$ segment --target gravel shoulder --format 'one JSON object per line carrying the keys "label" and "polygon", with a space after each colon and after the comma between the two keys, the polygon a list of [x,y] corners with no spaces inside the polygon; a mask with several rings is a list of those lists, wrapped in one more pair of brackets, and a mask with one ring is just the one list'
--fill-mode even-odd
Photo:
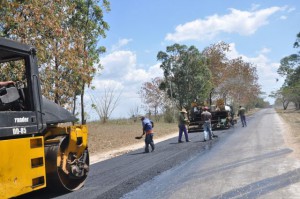
{"label": "gravel shoulder", "polygon": [[[144,139],[141,139],[139,143],[137,143],[127,146],[122,147],[101,153],[101,152],[93,154],[90,158],[90,163],[93,164],[109,159],[116,157],[120,155],[126,154],[133,151],[144,147]],[[168,135],[165,135],[161,137],[156,139],[154,138],[155,145],[156,144],[166,140],[178,136],[178,134],[179,133],[175,132]]]}

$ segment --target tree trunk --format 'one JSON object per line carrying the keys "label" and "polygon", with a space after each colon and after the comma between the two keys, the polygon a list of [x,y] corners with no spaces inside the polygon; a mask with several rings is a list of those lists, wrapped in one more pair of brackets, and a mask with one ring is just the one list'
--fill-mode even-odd
{"label": "tree trunk", "polygon": [[285,111],[286,110],[289,104],[289,102],[288,101],[284,101],[283,103],[283,107]]}
{"label": "tree trunk", "polygon": [[85,84],[84,81],[82,85],[81,96],[81,122],[82,124],[86,124],[85,116],[84,107],[84,93],[85,89],[84,91]]}
{"label": "tree trunk", "polygon": [[73,115],[75,115],[76,107],[76,100],[77,100],[76,96],[76,92],[74,92],[73,103],[73,112],[72,110]]}
{"label": "tree trunk", "polygon": [[300,102],[294,102],[296,110],[300,110]]}
{"label": "tree trunk", "polygon": [[[55,64],[55,75],[54,90],[54,101],[56,104],[60,104],[59,96],[60,97],[58,94],[59,84],[59,62],[57,57],[54,57],[55,61],[54,60]],[[58,44],[56,41],[56,49],[58,49]]]}

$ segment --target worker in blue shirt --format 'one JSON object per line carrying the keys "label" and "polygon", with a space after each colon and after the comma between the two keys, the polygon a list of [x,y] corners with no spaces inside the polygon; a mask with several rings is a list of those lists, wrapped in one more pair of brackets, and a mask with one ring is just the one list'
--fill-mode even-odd
{"label": "worker in blue shirt", "polygon": [[152,151],[150,152],[153,152],[155,148],[155,146],[153,140],[153,123],[150,119],[143,117],[145,116],[140,116],[142,117],[140,118],[142,122],[143,131],[143,135],[146,134],[145,141],[145,153],[149,153],[149,146],[150,144]]}

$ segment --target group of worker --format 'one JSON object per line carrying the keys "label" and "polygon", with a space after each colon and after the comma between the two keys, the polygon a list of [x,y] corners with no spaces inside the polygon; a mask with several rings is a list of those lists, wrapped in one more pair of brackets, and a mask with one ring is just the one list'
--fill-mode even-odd
{"label": "group of worker", "polygon": [[[213,135],[211,127],[211,122],[212,114],[208,111],[208,107],[204,107],[202,112],[201,115],[201,120],[204,121],[203,127],[204,137],[204,142],[210,140],[212,140],[214,136]],[[184,133],[186,141],[187,142],[189,142],[190,141],[188,137],[187,126],[189,123],[189,121],[187,115],[187,111],[184,109],[183,108],[180,112],[179,121],[179,130],[178,143],[182,143],[184,141],[180,140],[182,139],[182,134]]]}
{"label": "group of worker", "polygon": [[[142,122],[143,131],[143,135],[146,134],[145,141],[145,153],[149,153],[149,146],[150,144],[152,150],[150,151],[153,152],[155,148],[155,147],[153,139],[153,126],[154,128],[153,122],[149,119],[143,116],[140,117],[140,118]],[[201,116],[202,121],[204,121],[203,127],[204,137],[204,142],[214,139],[215,136],[212,131],[211,125],[211,121],[212,115],[209,111],[208,107],[204,107]],[[182,139],[182,135],[184,134],[186,143],[191,141],[188,137],[187,126],[189,122],[187,115],[187,111],[183,108],[180,112],[178,122],[179,134],[178,139],[178,143],[183,143]],[[238,115],[241,119],[242,127],[246,127],[247,126],[245,114],[246,111],[244,107],[240,106],[239,108]]]}

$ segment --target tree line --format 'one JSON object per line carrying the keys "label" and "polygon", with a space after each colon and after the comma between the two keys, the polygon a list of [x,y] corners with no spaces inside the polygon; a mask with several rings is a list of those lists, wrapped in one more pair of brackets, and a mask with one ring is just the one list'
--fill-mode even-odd
{"label": "tree line", "polygon": [[151,82],[147,82],[143,84],[139,92],[147,109],[152,111],[156,116],[159,109],[163,112],[170,112],[172,105],[177,110],[183,108],[190,109],[193,103],[197,102],[203,105],[209,105],[211,99],[215,102],[220,100],[225,104],[229,104],[235,107],[242,105],[248,108],[258,107],[264,107],[270,105],[261,98],[262,91],[259,84],[255,65],[244,61],[241,57],[230,59],[226,55],[229,50],[230,45],[224,42],[220,42],[209,46],[200,51],[194,46],[190,46],[175,44],[167,47],[165,51],[158,52],[157,56],[157,60],[161,62],[160,68],[164,71],[164,78],[154,78]]}
{"label": "tree line", "polygon": [[[110,11],[110,3],[106,0],[58,0],[18,1],[14,0],[12,1],[1,1],[0,14],[0,36],[19,41],[36,47],[43,95],[58,104],[67,108],[75,113],[78,95],[80,101],[81,119],[82,123],[86,122],[85,115],[84,102],[85,88],[90,85],[96,71],[102,68],[99,58],[100,54],[105,52],[105,47],[99,45],[98,40],[106,37],[106,32],[110,27],[103,19],[104,13]],[[5,80],[11,72],[11,68],[4,68],[0,75],[1,79]],[[23,71],[15,67],[13,72],[20,73],[15,76],[22,76]]]}
{"label": "tree line", "polygon": [[[279,68],[277,71],[278,74],[285,78],[284,84],[282,86],[279,90],[272,92],[270,96],[275,98],[277,103],[281,103],[281,106],[282,104],[284,110],[286,110],[289,104],[292,103],[294,104],[296,109],[299,110],[300,108],[300,51],[299,51],[294,54],[292,54],[281,59]],[[293,45],[294,48],[299,48],[300,46],[300,31],[296,36],[296,40]]]}
{"label": "tree line", "polygon": [[[105,13],[110,11],[110,3],[106,0],[64,0],[14,1],[3,1],[0,10],[0,36],[15,40],[35,46],[37,51],[42,90],[44,96],[69,109],[75,114],[76,109],[80,110],[82,123],[85,123],[85,111],[84,104],[85,88],[90,85],[97,71],[103,68],[100,62],[100,54],[105,52],[105,47],[98,44],[100,39],[104,39],[109,28],[103,17]],[[178,109],[183,107],[189,109],[193,102],[206,102],[211,95],[215,99],[222,99],[227,104],[243,105],[251,108],[265,102],[259,97],[261,93],[260,87],[257,82],[256,66],[251,63],[246,62],[240,58],[230,59],[225,55],[229,50],[229,44],[222,42],[207,47],[201,51],[194,46],[175,44],[167,47],[165,51],[158,51],[157,60],[161,62],[160,68],[165,72],[163,78],[156,78],[149,82],[145,82],[139,92],[148,111],[156,115],[160,110],[174,116],[174,106]],[[24,71],[16,67],[12,69],[8,67],[1,70],[0,79],[5,80],[12,73],[18,74],[14,78],[18,80]],[[93,107],[105,121],[109,117],[103,113],[110,112],[105,106],[103,110],[98,107]],[[105,100],[110,104],[117,104],[117,100],[109,99]],[[81,107],[76,107],[78,100]]]}

